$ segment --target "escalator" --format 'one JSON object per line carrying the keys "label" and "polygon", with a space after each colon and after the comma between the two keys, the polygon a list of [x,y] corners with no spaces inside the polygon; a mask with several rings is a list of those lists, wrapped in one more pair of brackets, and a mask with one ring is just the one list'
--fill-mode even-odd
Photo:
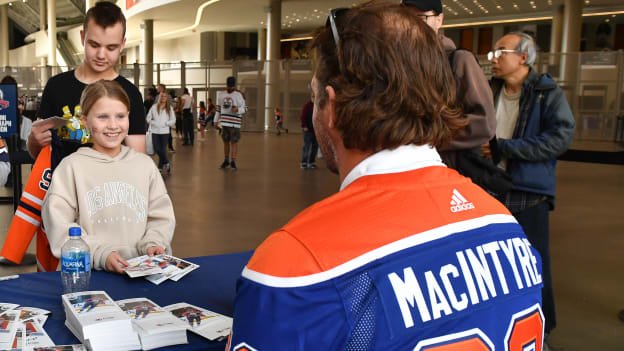
{"label": "escalator", "polygon": [[81,61],[80,57],[77,51],[71,42],[67,37],[67,32],[57,32],[57,49],[64,61],[67,66],[71,67],[75,67],[80,65]]}

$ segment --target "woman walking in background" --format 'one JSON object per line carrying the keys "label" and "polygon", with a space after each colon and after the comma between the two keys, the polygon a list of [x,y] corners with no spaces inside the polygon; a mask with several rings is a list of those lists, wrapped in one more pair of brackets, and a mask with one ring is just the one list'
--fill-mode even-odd
{"label": "woman walking in background", "polygon": [[200,127],[201,139],[203,140],[205,135],[204,131],[207,123],[206,114],[206,107],[204,101],[200,101],[199,108],[199,119]]}
{"label": "woman walking in background", "polygon": [[175,114],[173,109],[170,104],[169,100],[165,94],[159,94],[159,101],[151,107],[146,118],[151,132],[155,152],[158,154],[159,158],[158,168],[170,173],[171,168],[166,154],[167,140],[170,135],[170,127],[176,123]]}

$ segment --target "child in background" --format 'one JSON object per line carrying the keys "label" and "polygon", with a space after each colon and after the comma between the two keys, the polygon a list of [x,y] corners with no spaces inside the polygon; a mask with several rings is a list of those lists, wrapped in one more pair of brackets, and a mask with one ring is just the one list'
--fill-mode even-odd
{"label": "child in background", "polygon": [[199,108],[199,118],[200,128],[201,138],[203,139],[205,135],[205,129],[207,121],[206,118],[206,107],[204,101],[200,101]]}
{"label": "child in background", "polygon": [[93,143],[92,147],[81,147],[78,151],[63,159],[56,169],[48,192],[43,202],[42,217],[53,255],[60,259],[62,246],[68,238],[68,228],[80,225],[82,231],[82,237],[90,247],[93,269],[122,273],[122,267],[127,265],[126,259],[146,254],[150,256],[169,252],[175,226],[175,219],[172,204],[161,176],[151,158],[121,144],[128,132],[130,103],[127,95],[120,85],[113,81],[101,80],[86,87],[83,92],[80,101],[83,113],[81,120],[89,132]]}
{"label": "child in background", "polygon": [[275,108],[274,112],[275,114],[276,127],[277,131],[277,135],[280,135],[281,130],[285,130],[286,133],[288,133],[288,129],[287,128],[283,128],[283,116],[279,108]]}

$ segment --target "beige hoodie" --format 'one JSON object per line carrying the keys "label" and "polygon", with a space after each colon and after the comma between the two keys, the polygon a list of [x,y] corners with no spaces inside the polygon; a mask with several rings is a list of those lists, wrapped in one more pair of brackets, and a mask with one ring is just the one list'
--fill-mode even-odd
{"label": "beige hoodie", "polygon": [[105,268],[106,259],[112,251],[116,251],[125,259],[145,254],[149,246],[160,246],[171,252],[170,244],[175,229],[175,218],[172,204],[161,176],[154,163],[149,157],[123,145],[121,151],[114,159],[89,147],[82,147],[77,151],[63,159],[54,172],[51,184],[43,203],[42,212],[43,223],[54,255],[60,259],[62,246],[68,238],[68,229],[73,226],[81,226],[82,236],[90,248],[93,268],[101,270]]}

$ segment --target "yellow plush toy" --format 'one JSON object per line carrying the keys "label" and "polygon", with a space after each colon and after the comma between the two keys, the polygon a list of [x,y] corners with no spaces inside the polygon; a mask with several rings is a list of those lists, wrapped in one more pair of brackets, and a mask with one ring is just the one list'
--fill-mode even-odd
{"label": "yellow plush toy", "polygon": [[63,118],[67,120],[67,124],[63,126],[58,129],[58,134],[63,140],[78,141],[82,143],[86,143],[90,142],[90,135],[89,131],[85,128],[80,119],[82,112],[80,106],[76,106],[74,110],[73,116],[68,106],[64,106],[62,110],[63,110]]}

